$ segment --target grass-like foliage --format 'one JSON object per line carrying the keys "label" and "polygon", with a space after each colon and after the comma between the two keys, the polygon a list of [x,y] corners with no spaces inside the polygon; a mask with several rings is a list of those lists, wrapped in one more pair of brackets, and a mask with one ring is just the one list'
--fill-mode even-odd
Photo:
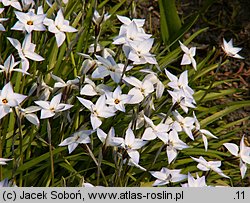
{"label": "grass-like foliage", "polygon": [[224,41],[222,46],[208,48],[199,55],[200,50],[189,44],[208,28],[200,29],[184,41],[183,36],[197,20],[198,16],[191,16],[187,22],[182,22],[177,15],[174,1],[159,1],[161,15],[161,36],[152,36],[144,27],[147,22],[143,19],[134,18],[135,3],[127,4],[125,0],[117,1],[96,1],[68,0],[40,1],[1,1],[0,17],[0,69],[0,186],[111,186],[180,186],[187,187],[220,186],[246,186],[250,174],[247,170],[250,163],[250,149],[243,136],[238,136],[238,132],[245,129],[231,128],[248,119],[244,118],[230,123],[224,117],[240,108],[250,106],[250,101],[231,102],[226,105],[216,101],[242,90],[233,88],[229,89],[218,89],[225,81],[215,81],[215,75],[228,61],[244,59],[238,54],[240,48],[234,47],[232,41]]}

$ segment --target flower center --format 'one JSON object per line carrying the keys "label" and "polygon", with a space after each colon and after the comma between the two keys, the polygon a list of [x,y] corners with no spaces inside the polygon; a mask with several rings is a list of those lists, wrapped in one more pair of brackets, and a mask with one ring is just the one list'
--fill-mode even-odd
{"label": "flower center", "polygon": [[145,89],[144,88],[140,88],[141,93],[144,94],[145,93]]}
{"label": "flower center", "polygon": [[114,102],[115,104],[119,104],[120,102],[120,100],[119,99],[115,99]]}
{"label": "flower center", "polygon": [[54,112],[56,110],[54,109],[56,108],[52,107],[51,106],[50,111]]}
{"label": "flower center", "polygon": [[5,104],[9,103],[8,102],[8,100],[6,99],[2,99],[2,103]]}
{"label": "flower center", "polygon": [[57,24],[56,27],[59,31],[60,29],[60,28]]}
{"label": "flower center", "polygon": [[78,141],[78,140],[80,137],[78,134],[75,138],[75,142]]}
{"label": "flower center", "polygon": [[29,25],[33,25],[33,21],[29,20],[31,21],[27,21],[28,26]]}

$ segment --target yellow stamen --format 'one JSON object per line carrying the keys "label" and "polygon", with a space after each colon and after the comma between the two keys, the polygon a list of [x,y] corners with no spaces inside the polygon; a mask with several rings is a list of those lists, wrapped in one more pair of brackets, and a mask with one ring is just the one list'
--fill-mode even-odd
{"label": "yellow stamen", "polygon": [[8,103],[8,100],[6,99],[2,99],[2,103],[4,104]]}
{"label": "yellow stamen", "polygon": [[29,25],[33,25],[33,21],[27,21],[28,26]]}
{"label": "yellow stamen", "polygon": [[115,104],[119,104],[120,102],[120,100],[119,99],[115,99],[114,102]]}

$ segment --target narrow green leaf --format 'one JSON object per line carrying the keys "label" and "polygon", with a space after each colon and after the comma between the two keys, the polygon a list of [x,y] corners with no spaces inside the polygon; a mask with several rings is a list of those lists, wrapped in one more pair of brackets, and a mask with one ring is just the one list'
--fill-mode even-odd
{"label": "narrow green leaf", "polygon": [[200,121],[201,126],[204,127],[209,124],[213,122],[234,111],[241,108],[250,106],[250,101],[245,101],[240,104],[237,104],[225,107],[226,108]]}
{"label": "narrow green leaf", "polygon": [[[20,167],[17,169],[16,174],[16,175],[19,174],[19,173],[24,171],[30,169],[41,162],[49,159],[50,155],[50,153],[48,152],[36,158],[33,158],[29,161],[25,163]],[[54,150],[53,151],[53,155],[55,155],[63,151],[64,150],[66,149],[64,148],[60,148],[62,147],[58,148]]]}

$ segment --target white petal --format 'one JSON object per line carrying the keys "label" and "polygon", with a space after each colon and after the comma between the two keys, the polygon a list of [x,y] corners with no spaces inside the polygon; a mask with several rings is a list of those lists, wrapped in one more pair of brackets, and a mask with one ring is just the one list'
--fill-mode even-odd
{"label": "white petal", "polygon": [[138,164],[139,162],[140,155],[138,151],[134,150],[133,150],[129,152],[128,153],[128,154],[134,162]]}
{"label": "white petal", "polygon": [[152,128],[150,127],[151,128],[146,128],[146,130],[145,130],[141,139],[146,140],[153,140],[157,138],[156,134],[154,133]]}
{"label": "white petal", "polygon": [[18,40],[11,38],[7,37],[7,38],[13,46],[14,47],[18,50],[22,49],[21,48],[21,44]]}
{"label": "white petal", "polygon": [[34,101],[35,103],[41,107],[41,108],[46,109],[48,110],[50,107],[49,102],[47,101]]}
{"label": "white petal", "polygon": [[93,96],[97,95],[97,93],[93,86],[89,84],[87,84],[81,89],[80,94],[82,95]]}
{"label": "white petal", "polygon": [[98,113],[100,114],[98,116],[100,117],[107,118],[111,117],[115,115],[114,109],[111,107],[106,107],[101,110],[101,108]]}
{"label": "white petal", "polygon": [[132,22],[129,18],[124,16],[116,15],[117,17],[123,24],[128,25]]}
{"label": "white petal", "polygon": [[40,109],[41,111],[41,108],[37,106],[30,106],[25,109],[22,110],[27,114],[28,114],[39,111]]}
{"label": "white petal", "polygon": [[189,56],[186,54],[184,54],[181,62],[181,65],[186,65],[191,64],[191,60]]}
{"label": "white petal", "polygon": [[189,51],[188,47],[187,47],[182,43],[179,41],[180,46],[183,52],[185,53],[189,53]]}
{"label": "white petal", "polygon": [[32,60],[37,61],[42,61],[45,59],[43,57],[34,52],[30,52],[32,51],[25,50],[24,52],[25,56],[26,57]]}
{"label": "white petal", "polygon": [[78,143],[73,143],[69,145],[68,144],[68,148],[69,154],[73,152],[78,145]]}
{"label": "white petal", "polygon": [[172,147],[167,146],[167,152],[166,150],[168,158],[168,163],[170,164],[177,156],[177,150]]}
{"label": "white petal", "polygon": [[60,9],[57,14],[56,18],[55,19],[55,23],[58,27],[59,26],[63,25],[64,19],[64,17],[61,9]]}
{"label": "white petal", "polygon": [[131,128],[129,128],[126,130],[125,141],[126,145],[133,145],[133,144],[135,140],[135,136]]}
{"label": "white petal", "polygon": [[177,81],[178,79],[176,76],[171,73],[166,69],[165,68],[165,72],[170,81]]}
{"label": "white petal", "polygon": [[246,173],[247,169],[247,164],[242,162],[240,159],[240,170],[242,179],[243,179]]}
{"label": "white petal", "polygon": [[92,106],[94,105],[91,101],[84,99],[80,97],[77,97],[77,98],[85,107],[91,111],[92,110]]}
{"label": "white petal", "polygon": [[36,114],[25,114],[25,116],[24,114],[25,118],[33,124],[37,126],[39,126],[40,122]]}
{"label": "white petal", "polygon": [[142,82],[136,78],[131,76],[129,77],[127,77],[123,78],[124,81],[138,88],[141,88],[142,84]]}
{"label": "white petal", "polygon": [[205,151],[207,151],[208,146],[208,142],[206,136],[202,135],[203,143],[204,143]]}
{"label": "white petal", "polygon": [[156,92],[156,98],[158,99],[162,97],[165,87],[163,83],[160,81],[157,83]]}
{"label": "white petal", "polygon": [[98,66],[96,70],[92,73],[91,77],[96,79],[101,78],[103,78],[109,75],[109,72],[106,67],[102,66]]}
{"label": "white petal", "polygon": [[107,137],[107,135],[102,129],[98,128],[97,131],[97,135],[101,142],[104,143]]}
{"label": "white petal", "polygon": [[9,107],[5,107],[4,109],[4,106],[0,106],[0,119],[1,119],[5,116],[10,112],[11,112],[11,108]]}
{"label": "white petal", "polygon": [[228,149],[231,154],[237,157],[239,152],[239,148],[236,144],[230,143],[224,143],[223,145]]}
{"label": "white petal", "polygon": [[160,180],[165,180],[167,176],[166,174],[158,171],[150,171],[151,175]]}
{"label": "white petal", "polygon": [[90,119],[93,130],[94,130],[100,127],[102,123],[102,122],[99,118],[92,114],[91,113]]}
{"label": "white petal", "polygon": [[23,101],[27,96],[21,94],[15,93],[11,96],[14,97],[12,98],[16,100],[19,105],[22,101],[23,103]]}
{"label": "white petal", "polygon": [[72,137],[69,137],[64,140],[63,139],[63,143],[62,141],[58,146],[64,146],[69,145],[75,142],[75,138],[71,136]]}
{"label": "white petal", "polygon": [[63,32],[59,32],[55,34],[56,40],[58,47],[60,47],[63,43],[65,40],[66,36]]}
{"label": "white petal", "polygon": [[191,56],[195,56],[196,52],[196,47],[191,47],[190,50]]}
{"label": "white petal", "polygon": [[43,119],[52,117],[56,114],[55,113],[49,110],[42,109],[41,111],[41,115],[40,119]]}
{"label": "white petal", "polygon": [[130,104],[136,104],[141,102],[144,98],[143,94],[141,92],[138,88],[132,88],[128,93],[128,94],[133,96],[129,102],[127,103]]}
{"label": "white petal", "polygon": [[148,143],[148,141],[144,141],[141,139],[135,139],[134,143],[132,145],[132,149],[135,150],[142,148],[142,147]]}
{"label": "white petal", "polygon": [[179,83],[183,85],[183,86],[187,86],[188,84],[188,71],[187,70],[183,72],[182,72],[179,78]]}
{"label": "white petal", "polygon": [[25,29],[25,28],[24,24],[19,21],[17,22],[16,22],[12,28],[11,29],[11,30],[15,30],[24,31]]}
{"label": "white petal", "polygon": [[207,130],[203,129],[202,129],[199,131],[203,134],[217,139],[217,137],[212,134],[212,133]]}
{"label": "white petal", "polygon": [[106,110],[103,108],[107,107],[105,106],[106,102],[106,98],[105,95],[102,95],[97,99],[96,104],[96,108],[100,111]]}
{"label": "white petal", "polygon": [[60,102],[61,101],[62,93],[60,93],[58,94],[52,98],[51,102],[50,103],[50,107],[52,107],[56,108]]}
{"label": "white petal", "polygon": [[203,165],[199,163],[197,166],[197,168],[203,171],[209,171],[210,169]]}
{"label": "white petal", "polygon": [[65,25],[64,25],[60,27],[60,30],[64,32],[68,32],[72,33],[73,32],[77,32],[78,30],[71,26]]}

